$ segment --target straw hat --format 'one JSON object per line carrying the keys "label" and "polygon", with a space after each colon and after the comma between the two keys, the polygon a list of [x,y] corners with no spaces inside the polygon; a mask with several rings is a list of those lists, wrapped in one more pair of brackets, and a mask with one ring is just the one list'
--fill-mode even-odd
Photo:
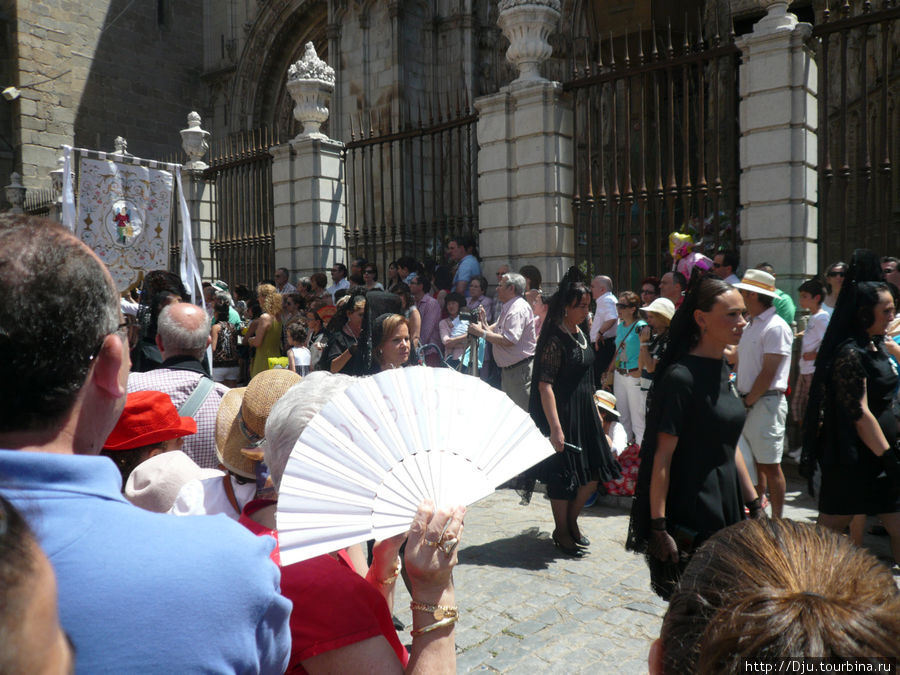
{"label": "straw hat", "polygon": [[666,318],[671,321],[675,312],[675,307],[673,302],[666,298],[661,297],[654,300],[649,304],[641,308],[646,312],[653,312]]}
{"label": "straw hat", "polygon": [[216,420],[216,451],[219,461],[230,471],[236,475],[251,479],[255,478],[254,461],[241,452],[243,448],[259,446],[264,438],[266,421],[273,405],[290,387],[300,381],[300,376],[293,372],[285,369],[264,370],[253,378],[247,387],[232,389],[222,398]]}
{"label": "straw hat", "polygon": [[753,269],[748,269],[745,272],[741,282],[734,284],[734,287],[767,296],[772,297],[777,297],[774,276],[761,270]]}
{"label": "straw hat", "polygon": [[620,414],[616,409],[616,397],[610,392],[603,390],[597,390],[594,395],[594,402],[597,407],[619,418]]}
{"label": "straw hat", "polygon": [[134,449],[197,433],[197,426],[193,417],[180,417],[169,395],[162,392],[149,390],[129,393],[123,411],[115,427],[106,440],[103,449],[113,451]]}

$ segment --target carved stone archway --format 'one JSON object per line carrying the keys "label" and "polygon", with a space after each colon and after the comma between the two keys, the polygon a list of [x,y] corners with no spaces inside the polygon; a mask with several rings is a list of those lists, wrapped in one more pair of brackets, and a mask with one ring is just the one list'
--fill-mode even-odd
{"label": "carved stone archway", "polygon": [[285,85],[289,66],[302,55],[305,43],[312,40],[321,58],[328,60],[328,41],[326,37],[327,7],[325,0],[272,0],[261,9],[252,27],[238,65],[232,87],[232,101],[228,123],[229,131],[247,130],[264,126],[274,131],[275,136],[283,140],[293,137],[300,130],[292,115],[292,103]]}

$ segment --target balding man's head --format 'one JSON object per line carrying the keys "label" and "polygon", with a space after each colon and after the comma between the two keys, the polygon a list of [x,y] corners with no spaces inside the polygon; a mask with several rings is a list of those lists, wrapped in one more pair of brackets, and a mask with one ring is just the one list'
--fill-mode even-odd
{"label": "balding man's head", "polygon": [[591,286],[592,294],[595,299],[603,295],[607,292],[611,292],[613,287],[612,284],[612,280],[607,275],[598,275],[593,278]]}
{"label": "balding man's head", "polygon": [[209,318],[205,310],[189,303],[175,303],[164,308],[160,314],[158,324],[157,343],[165,359],[175,356],[191,356],[199,361],[210,342],[210,323]]}

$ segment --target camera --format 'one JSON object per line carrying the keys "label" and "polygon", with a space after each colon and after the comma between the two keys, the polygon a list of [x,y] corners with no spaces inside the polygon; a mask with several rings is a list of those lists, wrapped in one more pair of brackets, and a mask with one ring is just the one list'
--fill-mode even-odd
{"label": "camera", "polygon": [[459,316],[460,321],[463,321],[471,323],[479,323],[479,313],[477,307],[473,309],[468,308],[464,308],[460,309]]}

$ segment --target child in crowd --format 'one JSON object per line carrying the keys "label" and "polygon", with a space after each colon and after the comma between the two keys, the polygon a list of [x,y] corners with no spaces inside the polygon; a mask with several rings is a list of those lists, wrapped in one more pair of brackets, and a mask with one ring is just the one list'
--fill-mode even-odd
{"label": "child in crowd", "polygon": [[128,394],[125,407],[115,427],[106,440],[101,454],[111,458],[121,473],[124,486],[133,470],[144,461],[162,453],[181,449],[183,437],[197,433],[197,426],[193,417],[181,417],[168,394],[147,390]]}
{"label": "child in crowd", "polygon": [[[800,285],[798,299],[801,307],[809,312],[810,316],[806,329],[802,334],[802,339],[797,379],[793,392],[791,413],[794,420],[801,423],[805,415],[811,383],[815,367],[815,360],[831,316],[822,306],[826,294],[825,286],[821,280],[813,278]],[[795,450],[790,456],[798,455],[800,450]]]}
{"label": "child in crowd", "polygon": [[289,348],[287,352],[289,369],[301,376],[306,376],[310,372],[311,356],[310,349],[306,346],[308,337],[308,332],[306,327],[301,322],[297,321],[290,324],[287,328],[287,333]]}

